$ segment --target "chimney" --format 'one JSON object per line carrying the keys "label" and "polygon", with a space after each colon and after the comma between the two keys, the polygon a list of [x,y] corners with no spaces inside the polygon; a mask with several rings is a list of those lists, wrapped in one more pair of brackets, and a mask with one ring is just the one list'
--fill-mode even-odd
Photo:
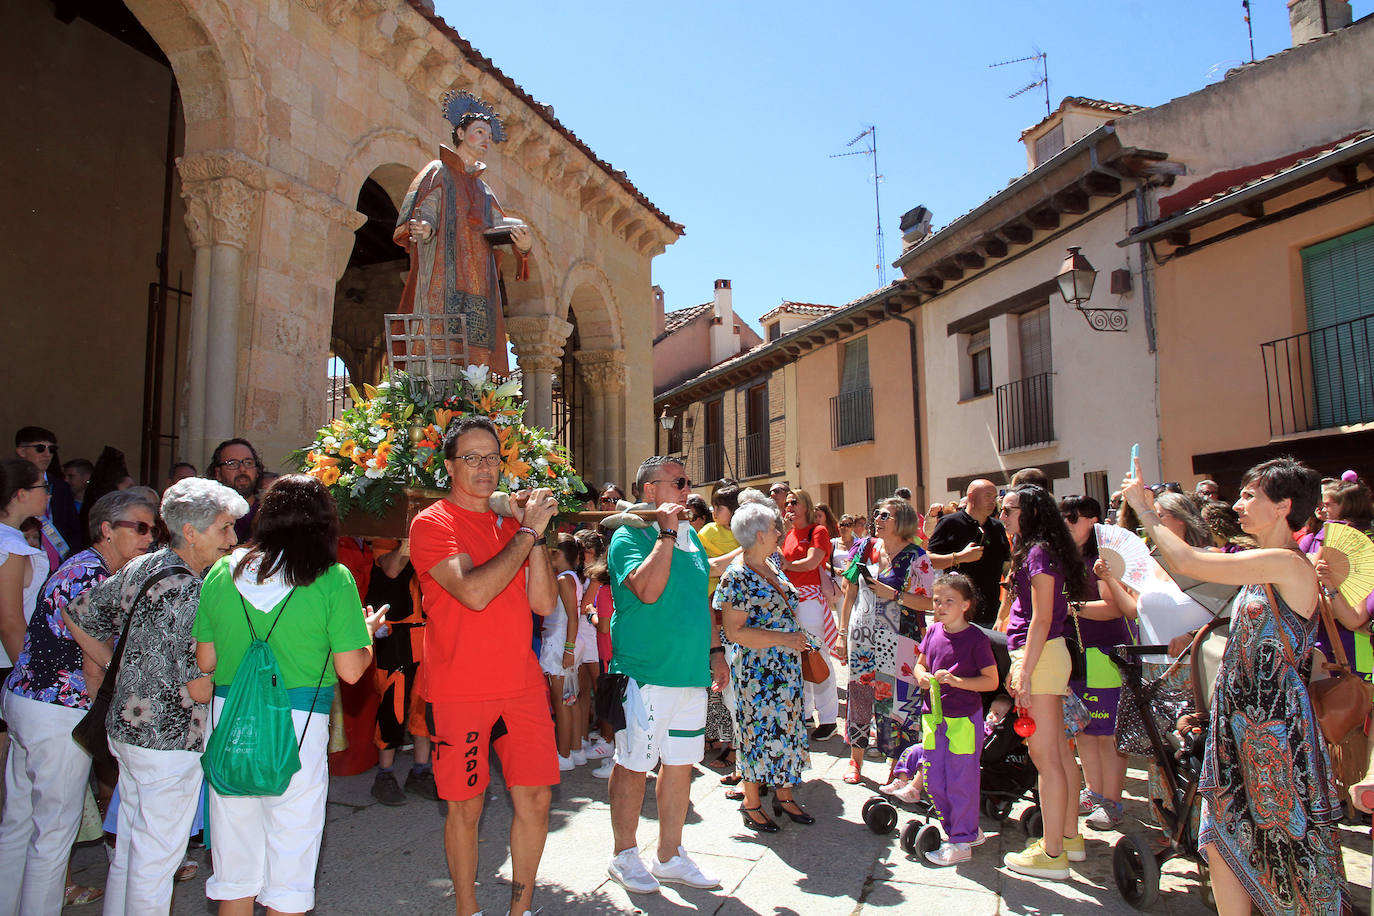
{"label": "chimney", "polygon": [[1292,42],[1295,46],[1335,30],[1349,26],[1352,22],[1352,12],[1349,0],[1288,0],[1288,4]]}
{"label": "chimney", "polygon": [[713,309],[710,332],[710,349],[711,365],[715,365],[739,353],[739,344],[733,315],[731,281],[727,279],[716,279],[714,287]]}
{"label": "chimney", "polygon": [[664,291],[660,286],[655,284],[652,288],[654,300],[654,336],[655,338],[663,334],[666,329],[665,302]]}
{"label": "chimney", "polygon": [[901,218],[899,226],[902,233],[902,249],[904,253],[924,241],[931,233],[932,216],[929,210],[923,206],[918,206],[906,212]]}

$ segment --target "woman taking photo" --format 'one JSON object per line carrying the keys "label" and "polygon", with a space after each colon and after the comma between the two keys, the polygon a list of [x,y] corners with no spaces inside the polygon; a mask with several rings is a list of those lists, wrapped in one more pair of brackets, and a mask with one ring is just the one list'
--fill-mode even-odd
{"label": "woman taking photo", "polygon": [[[110,749],[119,762],[117,840],[106,883],[105,912],[113,914],[163,913],[170,909],[174,875],[182,863],[203,780],[200,762],[206,715],[205,705],[193,702],[188,684],[202,677],[196,663],[192,636],[203,574],[235,545],[234,522],[249,510],[246,501],[228,486],[200,478],[189,478],[172,485],[162,497],[162,515],[171,535],[173,545],[137,558],[78,598],[67,608],[67,620],[87,655],[88,689],[94,689],[111,660],[115,638],[123,639],[122,657],[106,723]],[[130,533],[152,532],[142,519]]]}
{"label": "woman taking photo", "polygon": [[261,498],[252,541],[215,565],[205,578],[195,630],[200,671],[214,673],[212,722],[216,722],[250,640],[266,636],[279,621],[270,641],[290,697],[301,766],[280,796],[228,797],[210,789],[209,805],[214,873],[206,885],[207,897],[220,901],[219,916],[251,916],[255,899],[276,914],[304,913],[314,907],[314,883],[324,822],[328,779],[326,765],[329,711],[336,677],[353,684],[366,672],[372,657],[372,636],[384,620],[384,612],[363,611],[352,575],[337,560],[339,525],[333,501],[321,482],[300,474],[282,476]]}
{"label": "woman taking photo", "polygon": [[1011,563],[1012,600],[1007,631],[1011,665],[1006,685],[1018,708],[1027,709],[1038,726],[1026,743],[1038,772],[1039,798],[1044,827],[1044,837],[1031,842],[1023,852],[1005,854],[1004,864],[1015,873],[1060,880],[1069,877],[1068,861],[1085,861],[1084,841],[1078,830],[1078,768],[1063,726],[1063,700],[1068,691],[1071,660],[1063,636],[1068,614],[1068,595],[1082,595],[1087,579],[1080,553],[1051,494],[1037,485],[1015,487],[1004,499],[1000,517],[1013,544]]}
{"label": "woman taking photo", "polygon": [[812,643],[799,623],[797,591],[768,560],[778,546],[777,513],[763,505],[753,504],[740,507],[731,520],[731,531],[744,548],[742,556],[723,573],[712,604],[722,615],[726,635],[735,648],[730,666],[732,683],[737,701],[737,758],[744,798],[741,809],[745,826],[756,832],[777,832],[777,824],[761,811],[759,785],[774,786],[774,815],[786,814],[795,823],[814,824],[814,818],[803,810],[793,797],[793,786],[800,782],[807,763],[807,739],[803,711],[803,681],[799,653]]}
{"label": "woman taking photo", "polygon": [[[822,596],[820,565],[828,559],[831,551],[830,533],[820,521],[810,497],[804,490],[795,490],[787,495],[784,505],[786,532],[782,542],[783,572],[790,583],[796,587],[800,604],[799,619],[802,625],[820,645],[827,645],[825,620],[831,613]],[[829,674],[824,682],[805,684],[805,707],[807,717],[815,710],[818,725],[811,737],[820,741],[835,734],[838,715],[838,696],[834,671],[825,657]]]}
{"label": "woman taking photo", "polygon": [[[892,497],[880,503],[873,517],[874,537],[856,545],[856,558],[865,572],[873,567],[877,572],[847,586],[837,653],[850,666],[845,734],[852,756],[842,780],[848,784],[860,783],[863,754],[869,743],[869,727],[874,721],[880,676],[890,702],[898,635],[918,640],[924,632],[924,612],[933,608],[930,590],[936,575],[928,554],[913,542],[920,525],[918,514],[908,501]],[[890,716],[881,716],[877,730],[877,747],[888,757],[896,758],[905,748],[921,739],[919,717],[901,729]]]}
{"label": "woman taking photo", "polygon": [[78,832],[92,758],[71,737],[72,729],[81,721],[100,682],[88,683],[84,672],[82,650],[64,621],[63,612],[70,603],[144,552],[153,536],[154,508],[133,494],[119,492],[106,495],[89,507],[92,547],[71,555],[43,585],[12,674],[5,683],[4,708],[15,740],[7,761],[9,791],[0,828],[0,886],[10,887],[22,912],[56,912],[62,905],[68,857]]}
{"label": "woman taking photo", "polygon": [[1138,460],[1121,489],[1170,568],[1194,579],[1242,587],[1232,606],[1230,632],[1216,682],[1199,789],[1203,805],[1198,844],[1207,862],[1220,916],[1250,913],[1253,904],[1267,915],[1300,911],[1333,915],[1341,911],[1344,888],[1343,858],[1335,826],[1343,813],[1306,685],[1315,628],[1319,581],[1312,564],[1295,546],[1293,535],[1314,510],[1321,493],[1318,474],[1292,458],[1278,458],[1255,466],[1245,474],[1236,507],[1244,531],[1256,539],[1258,548],[1229,554],[1191,546],[1163,523],[1149,491],[1141,484]]}

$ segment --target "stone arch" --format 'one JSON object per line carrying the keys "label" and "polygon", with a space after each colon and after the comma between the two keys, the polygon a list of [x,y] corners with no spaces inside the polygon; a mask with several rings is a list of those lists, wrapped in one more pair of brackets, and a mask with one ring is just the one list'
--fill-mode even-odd
{"label": "stone arch", "polygon": [[266,98],[252,46],[246,41],[226,0],[124,0],[125,4],[158,45],[170,62],[181,96],[186,128],[184,150],[186,155],[212,150],[236,150],[261,162],[267,156]]}
{"label": "stone arch", "polygon": [[558,315],[566,319],[570,311],[576,314],[582,349],[618,350],[623,348],[620,307],[608,278],[598,265],[584,258],[574,263],[565,276],[558,299],[559,305]]}
{"label": "stone arch", "polygon": [[433,150],[415,133],[397,128],[378,128],[358,138],[346,156],[340,168],[334,197],[342,201],[355,201],[365,180],[371,178],[381,184],[398,209],[414,176],[433,160],[437,151]]}

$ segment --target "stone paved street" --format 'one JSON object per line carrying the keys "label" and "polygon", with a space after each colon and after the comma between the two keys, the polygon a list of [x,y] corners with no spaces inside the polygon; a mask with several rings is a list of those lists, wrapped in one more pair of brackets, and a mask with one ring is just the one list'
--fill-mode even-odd
{"label": "stone paved street", "polygon": [[[984,817],[988,841],[967,865],[938,870],[902,853],[896,835],[877,837],[862,824],[859,811],[873,788],[842,784],[844,746],[837,738],[813,745],[813,778],[796,793],[819,822],[811,827],[786,824],[777,835],[757,836],[742,828],[736,804],[725,799],[716,773],[698,767],[685,837],[691,855],[723,877],[725,889],[713,892],[667,887],[662,894],[632,897],[605,875],[611,840],[605,781],[592,778],[589,766],[576,769],[557,790],[536,901],[546,914],[707,913],[723,916],[834,916],[941,911],[941,916],[1093,912],[1134,913],[1121,899],[1111,876],[1111,847],[1116,835],[1089,833],[1089,862],[1076,867],[1071,881],[1055,882],[1018,878],[1000,868],[1001,853],[1025,844],[1015,816],[1001,827]],[[333,781],[315,912],[324,916],[453,914],[454,904],[443,855],[440,806],[412,798],[405,807],[387,808],[370,798],[371,773]],[[505,845],[511,811],[500,788],[489,794],[483,821],[479,898],[488,915],[505,913],[509,873]],[[1195,866],[1180,860],[1166,867],[1161,897],[1150,913],[1203,916]],[[1369,829],[1346,829],[1347,865],[1362,904],[1369,900]],[[209,855],[201,850],[202,875],[178,887],[174,916],[214,912],[202,895]],[[106,865],[98,848],[84,847],[77,853],[75,881],[102,884]],[[655,808],[649,792],[639,841],[646,857],[653,852]],[[1142,814],[1143,771],[1132,770],[1128,779],[1129,812]],[[865,775],[878,777],[886,766],[868,760]],[[74,916],[98,912],[93,905],[66,910]],[[398,774],[410,764],[404,756],[398,760]]]}

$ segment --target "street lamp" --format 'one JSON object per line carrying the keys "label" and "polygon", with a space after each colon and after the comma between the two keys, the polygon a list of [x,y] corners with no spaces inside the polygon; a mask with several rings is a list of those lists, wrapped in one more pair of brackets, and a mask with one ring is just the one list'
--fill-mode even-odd
{"label": "street lamp", "polygon": [[665,406],[659,418],[659,422],[662,428],[666,431],[670,431],[674,428],[676,421],[676,417],[669,414]]}
{"label": "street lamp", "polygon": [[1093,329],[1099,331],[1127,331],[1126,310],[1116,308],[1087,308],[1083,305],[1091,298],[1097,272],[1078,246],[1069,248],[1061,269],[1055,278],[1063,300],[1080,311]]}

